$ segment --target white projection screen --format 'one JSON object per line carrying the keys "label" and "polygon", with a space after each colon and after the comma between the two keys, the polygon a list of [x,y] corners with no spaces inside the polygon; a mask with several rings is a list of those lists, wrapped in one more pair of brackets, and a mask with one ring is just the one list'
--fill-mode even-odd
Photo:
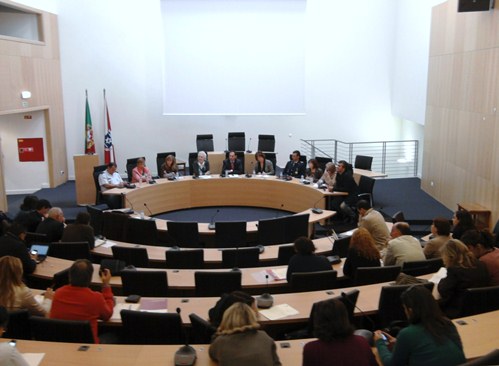
{"label": "white projection screen", "polygon": [[306,0],[161,0],[164,40],[163,80],[164,102],[164,115],[254,115],[305,114],[304,92],[305,86],[305,20]]}

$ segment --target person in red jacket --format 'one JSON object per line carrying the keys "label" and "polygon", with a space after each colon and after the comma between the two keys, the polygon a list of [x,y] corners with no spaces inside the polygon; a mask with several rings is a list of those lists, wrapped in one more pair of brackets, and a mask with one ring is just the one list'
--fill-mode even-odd
{"label": "person in red jacket", "polygon": [[113,294],[109,283],[112,275],[108,269],[104,269],[100,274],[102,282],[102,293],[92,291],[89,287],[93,273],[93,267],[91,262],[85,259],[81,259],[74,262],[69,271],[69,284],[60,288],[55,292],[50,313],[50,318],[66,320],[90,320],[95,343],[99,343],[97,324],[97,320],[109,320],[113,313],[114,303]]}

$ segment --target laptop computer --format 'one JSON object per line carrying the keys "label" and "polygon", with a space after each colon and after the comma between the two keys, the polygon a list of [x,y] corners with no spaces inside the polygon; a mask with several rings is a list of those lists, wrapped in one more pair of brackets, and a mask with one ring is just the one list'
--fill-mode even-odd
{"label": "laptop computer", "polygon": [[31,248],[30,250],[31,254],[37,254],[37,263],[39,263],[43,262],[46,258],[48,253],[49,245],[47,244],[32,244]]}

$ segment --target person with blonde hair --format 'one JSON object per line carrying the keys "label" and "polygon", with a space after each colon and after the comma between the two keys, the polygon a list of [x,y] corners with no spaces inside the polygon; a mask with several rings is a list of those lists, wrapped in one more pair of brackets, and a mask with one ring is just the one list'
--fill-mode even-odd
{"label": "person with blonde hair", "polygon": [[211,174],[209,161],[207,160],[207,156],[206,152],[202,151],[199,151],[197,157],[197,161],[193,162],[193,172],[194,176],[206,175],[210,175]]}
{"label": "person with blonde hair", "polygon": [[23,271],[20,259],[10,256],[5,256],[0,258],[0,305],[11,311],[27,309],[31,315],[40,316],[46,316],[50,308],[53,293],[51,289],[47,289],[45,293],[43,304],[39,304],[35,299],[30,289],[22,282]]}
{"label": "person with blonde hair", "polygon": [[276,346],[274,340],[267,335],[264,331],[259,330],[260,325],[257,320],[257,316],[254,310],[244,303],[238,302],[232,305],[225,311],[220,325],[210,346],[209,351],[210,358],[217,362],[221,366],[280,366],[281,364],[276,351]]}
{"label": "person with blonde hair", "polygon": [[381,265],[380,260],[381,257],[374,240],[372,236],[368,230],[364,228],[359,228],[354,231],[350,240],[347,256],[343,269],[343,273],[347,276],[354,278],[358,267],[378,267]]}
{"label": "person with blonde hair", "polygon": [[442,309],[447,316],[451,318],[458,317],[461,309],[461,303],[466,289],[476,287],[482,287],[490,285],[490,278],[486,266],[476,258],[466,245],[459,240],[451,239],[441,249],[441,254],[444,265],[447,269],[447,276],[440,281],[438,285],[438,291],[441,298],[439,302]]}
{"label": "person with blonde hair", "polygon": [[175,156],[170,154],[170,155],[166,156],[165,161],[161,166],[160,169],[159,176],[163,178],[174,178],[178,172],[178,169]]}

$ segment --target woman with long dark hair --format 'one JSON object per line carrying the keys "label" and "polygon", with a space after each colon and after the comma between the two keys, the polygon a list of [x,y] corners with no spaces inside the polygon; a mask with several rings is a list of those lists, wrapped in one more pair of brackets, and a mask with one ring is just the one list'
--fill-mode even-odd
{"label": "woman with long dark hair", "polygon": [[381,360],[384,366],[406,365],[449,366],[460,364],[466,362],[460,337],[454,324],[443,315],[436,301],[429,290],[420,285],[414,285],[407,289],[401,296],[403,306],[410,325],[399,332],[397,338],[392,337],[388,333],[377,330],[374,334],[374,340]]}
{"label": "woman with long dark hair", "polygon": [[463,210],[459,210],[455,212],[455,213],[452,219],[453,224],[452,233],[452,239],[460,239],[463,234],[469,230],[475,229],[475,224],[474,226],[472,215],[467,211]]}

